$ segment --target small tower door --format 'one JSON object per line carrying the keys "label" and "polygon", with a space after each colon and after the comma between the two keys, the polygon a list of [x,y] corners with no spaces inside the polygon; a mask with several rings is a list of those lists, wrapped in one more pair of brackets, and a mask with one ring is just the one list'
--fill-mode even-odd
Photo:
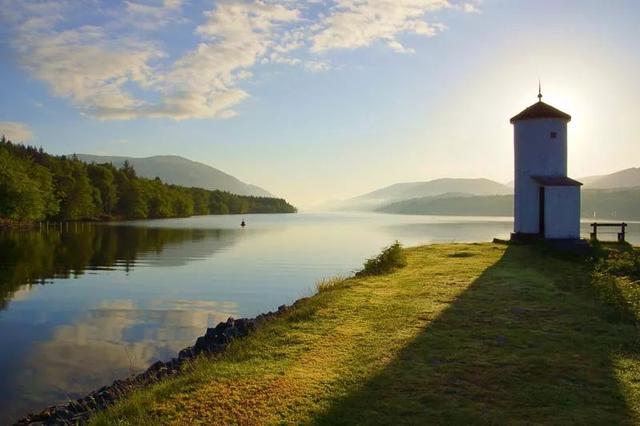
{"label": "small tower door", "polygon": [[545,237],[545,187],[540,185],[539,190],[539,233],[541,237]]}

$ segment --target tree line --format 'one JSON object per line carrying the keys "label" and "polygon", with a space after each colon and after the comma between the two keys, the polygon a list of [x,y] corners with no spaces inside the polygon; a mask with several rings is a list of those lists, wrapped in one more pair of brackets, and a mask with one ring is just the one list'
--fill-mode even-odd
{"label": "tree line", "polygon": [[130,219],[186,217],[193,215],[267,213],[293,213],[297,210],[283,199],[236,195],[224,191],[182,187],[162,182],[160,178],[150,179],[138,177],[132,166],[126,161],[119,169],[110,163],[100,164],[87,164],[72,156],[56,156],[45,153],[42,148],[12,143],[3,136],[0,141],[0,222],[10,223],[19,222]]}

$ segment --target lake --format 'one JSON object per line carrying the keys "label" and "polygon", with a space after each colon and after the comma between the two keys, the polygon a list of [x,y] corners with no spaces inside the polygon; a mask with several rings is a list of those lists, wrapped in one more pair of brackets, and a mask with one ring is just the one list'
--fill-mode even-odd
{"label": "lake", "polygon": [[[493,237],[507,238],[512,228],[511,218],[422,216],[406,216],[375,214],[302,214],[292,215],[201,216],[184,219],[151,220],[104,224],[68,224],[31,230],[0,230],[0,425],[25,414],[84,394],[124,376],[143,370],[155,360],[172,358],[182,348],[192,344],[207,328],[229,317],[254,316],[313,293],[314,283],[324,277],[349,274],[358,269],[364,260],[397,239],[408,246],[436,242],[489,242]],[[631,223],[628,229],[630,242],[640,244],[640,223]],[[588,224],[583,222],[583,235],[588,235]],[[238,224],[244,218],[248,226],[242,229]]]}

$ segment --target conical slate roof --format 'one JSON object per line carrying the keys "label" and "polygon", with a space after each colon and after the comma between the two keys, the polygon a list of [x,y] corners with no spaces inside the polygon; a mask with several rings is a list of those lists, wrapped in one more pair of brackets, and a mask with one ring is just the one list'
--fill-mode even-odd
{"label": "conical slate roof", "polygon": [[537,102],[510,119],[510,123],[512,124],[517,121],[524,120],[546,118],[554,118],[566,120],[567,122],[571,120],[571,116],[541,101]]}

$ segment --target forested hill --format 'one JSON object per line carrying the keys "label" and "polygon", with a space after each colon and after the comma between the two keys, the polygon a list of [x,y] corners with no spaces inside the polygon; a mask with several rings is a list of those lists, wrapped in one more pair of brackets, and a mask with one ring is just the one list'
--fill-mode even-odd
{"label": "forested hill", "polygon": [[73,157],[57,156],[50,155],[34,147],[13,144],[3,137],[0,141],[0,222],[5,223],[53,220],[133,219],[179,217],[208,214],[293,213],[297,210],[283,199],[237,195],[222,191],[197,188],[189,188],[163,183],[159,178],[153,179],[138,177],[132,166],[127,163],[118,168],[109,163],[101,164],[87,164]]}
{"label": "forested hill", "polygon": [[143,158],[115,156],[103,156],[84,154],[77,154],[77,158],[84,162],[97,164],[110,163],[119,168],[127,161],[134,169],[139,177],[152,178],[159,177],[166,183],[189,187],[195,187],[212,190],[220,190],[240,195],[248,195],[264,197],[273,197],[269,192],[257,186],[245,183],[234,177],[208,165],[178,156],[172,155],[155,156]]}

